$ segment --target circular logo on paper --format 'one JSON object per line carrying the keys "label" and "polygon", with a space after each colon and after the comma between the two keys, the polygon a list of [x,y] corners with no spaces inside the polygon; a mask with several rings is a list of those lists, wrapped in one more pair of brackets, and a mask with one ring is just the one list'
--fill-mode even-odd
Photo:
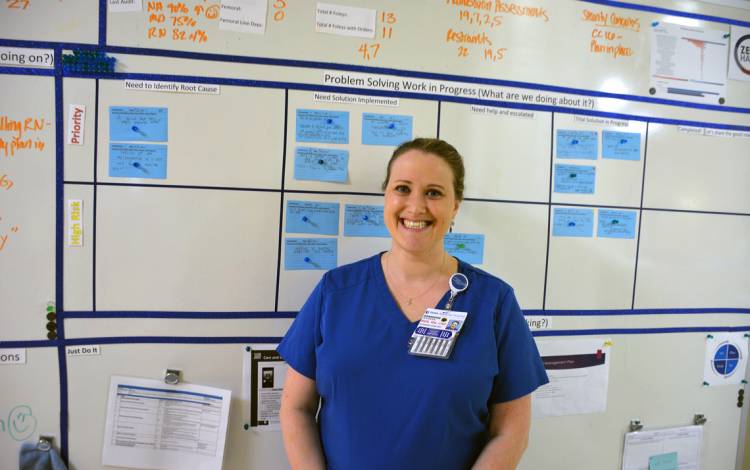
{"label": "circular logo on paper", "polygon": [[725,378],[730,377],[737,369],[737,367],[741,359],[740,350],[736,345],[727,341],[727,342],[722,343],[715,349],[712,361],[712,367],[715,372]]}
{"label": "circular logo on paper", "polygon": [[741,37],[740,37],[735,46],[734,53],[734,59],[737,65],[745,75],[750,75],[750,35],[746,35]]}
{"label": "circular logo on paper", "polygon": [[36,417],[33,416],[33,412],[29,406],[23,405],[15,406],[9,413],[8,418],[8,430],[11,437],[17,441],[23,441],[27,439],[35,432],[37,424]]}

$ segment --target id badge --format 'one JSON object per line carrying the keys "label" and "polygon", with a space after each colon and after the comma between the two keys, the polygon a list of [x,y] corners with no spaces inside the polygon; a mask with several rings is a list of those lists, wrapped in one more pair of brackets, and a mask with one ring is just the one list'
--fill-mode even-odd
{"label": "id badge", "polygon": [[467,312],[461,312],[449,310],[427,309],[409,340],[409,354],[440,359],[449,359],[459,334],[467,318]]}

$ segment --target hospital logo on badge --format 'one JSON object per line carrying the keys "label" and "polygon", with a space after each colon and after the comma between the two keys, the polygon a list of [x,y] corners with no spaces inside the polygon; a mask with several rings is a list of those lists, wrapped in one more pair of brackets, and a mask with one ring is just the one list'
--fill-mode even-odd
{"label": "hospital logo on badge", "polygon": [[715,349],[711,363],[714,372],[725,378],[731,376],[737,369],[737,367],[742,358],[741,357],[740,349],[734,344],[728,341],[722,343]]}
{"label": "hospital logo on badge", "polygon": [[733,58],[741,71],[746,75],[750,75],[750,34],[740,37],[735,46],[733,54]]}

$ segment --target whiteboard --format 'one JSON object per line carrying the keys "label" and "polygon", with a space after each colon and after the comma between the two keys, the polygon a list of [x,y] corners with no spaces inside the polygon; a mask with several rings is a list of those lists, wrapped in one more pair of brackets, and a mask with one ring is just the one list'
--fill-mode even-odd
{"label": "whiteboard", "polygon": [[[26,365],[0,365],[0,421],[17,405],[29,405],[38,424],[29,439],[48,433],[60,444],[65,431],[71,468],[99,468],[107,388],[111,374],[161,379],[166,368],[182,368],[185,382],[231,389],[233,398],[224,469],[287,468],[280,434],[246,431],[243,426],[242,349],[254,340],[279,341],[325,269],[289,269],[285,244],[290,237],[335,241],[339,266],[389,249],[389,237],[346,235],[345,207],[349,204],[381,206],[385,166],[395,146],[366,143],[365,115],[376,114],[411,118],[411,137],[440,137],[457,146],[466,161],[466,192],[453,231],[485,236],[480,267],[509,282],[530,319],[544,317],[548,325],[535,333],[546,341],[578,334],[605,335],[613,340],[607,410],[600,414],[534,419],[529,447],[519,468],[619,468],[626,424],[637,417],[651,428],[689,424],[695,412],[705,414],[704,468],[732,468],[743,424],[735,387],[701,386],[705,335],[712,330],[750,330],[750,244],[750,159],[750,84],[729,80],[724,103],[663,102],[648,93],[652,23],[677,19],[691,26],[730,33],[728,20],[750,22],[749,11],[695,2],[641,0],[616,7],[590,2],[525,1],[525,14],[484,14],[458,2],[410,2],[349,0],[346,5],[376,10],[375,38],[360,38],[315,32],[315,2],[268,2],[264,35],[220,30],[215,1],[185,0],[186,11],[169,12],[168,2],[143,2],[142,12],[98,11],[105,2],[13,2],[0,6],[0,48],[27,47],[73,53],[100,52],[116,59],[115,74],[0,65],[0,119],[45,119],[42,128],[28,133],[32,147],[7,158],[0,146],[0,174],[15,185],[0,191],[0,237],[9,236],[0,253],[0,347],[26,347]],[[165,177],[119,176],[114,169],[117,122],[111,120],[112,107],[162,108],[167,114]],[[302,179],[294,167],[300,146],[347,151],[346,179],[337,182]],[[347,112],[347,143],[306,142],[296,134],[299,110]],[[287,231],[289,201],[336,204],[339,209],[335,235]],[[591,210],[591,236],[569,237],[555,234],[555,210]],[[594,168],[595,182],[592,192],[560,191],[561,164]],[[632,237],[612,238],[599,233],[602,211],[623,211],[633,216]],[[68,200],[83,201],[83,246],[68,246],[64,207]],[[84,145],[66,144],[71,105],[86,106]],[[65,341],[47,342],[45,305],[58,299]],[[564,135],[594,135],[594,155],[566,157]],[[613,158],[605,149],[613,132],[638,142],[629,158]],[[0,467],[13,466],[20,441],[0,431]],[[201,85],[218,91],[145,91],[136,85],[157,82],[180,86]],[[65,357],[65,345],[100,344],[100,355]],[[605,29],[590,16],[601,12],[631,26]],[[477,35],[485,45],[457,41],[457,32]],[[11,143],[14,132],[0,126],[0,139]],[[59,414],[67,407],[68,426],[61,431]],[[641,6],[675,9],[675,13],[646,11]],[[598,35],[614,30],[615,39]]]}

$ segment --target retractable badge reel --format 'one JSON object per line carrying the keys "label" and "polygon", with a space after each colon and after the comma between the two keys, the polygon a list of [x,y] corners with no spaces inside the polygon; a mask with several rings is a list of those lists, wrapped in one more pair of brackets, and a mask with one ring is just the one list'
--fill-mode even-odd
{"label": "retractable badge reel", "polygon": [[411,336],[409,342],[409,354],[418,356],[445,359],[449,358],[459,334],[467,318],[467,312],[459,312],[451,310],[456,297],[467,289],[469,283],[467,278],[464,274],[456,273],[448,280],[451,293],[444,310],[428,308]]}

